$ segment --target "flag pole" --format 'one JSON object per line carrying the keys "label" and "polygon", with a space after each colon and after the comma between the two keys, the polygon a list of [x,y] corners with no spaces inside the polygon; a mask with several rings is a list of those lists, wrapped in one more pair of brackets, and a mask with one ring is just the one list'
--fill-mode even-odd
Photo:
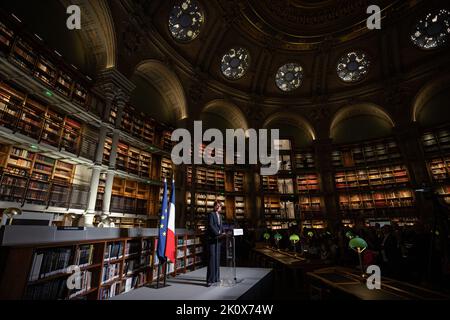
{"label": "flag pole", "polygon": [[168,261],[167,259],[165,263],[164,274],[164,278],[163,287],[167,286],[166,285],[167,271],[168,265],[167,261]]}
{"label": "flag pole", "polygon": [[[167,286],[166,285],[167,273],[168,265],[168,261],[169,261],[166,256],[164,267],[164,276],[163,287]],[[167,209],[168,210],[167,214],[168,220],[169,222],[170,216],[170,201],[168,198],[169,204],[169,205]],[[174,191],[174,180],[175,182],[174,176],[172,176],[172,180],[173,184],[172,185],[173,187],[171,191],[171,195]],[[166,252],[167,244],[167,238],[165,244],[164,252]],[[176,261],[173,261],[174,265],[176,264]]]}
{"label": "flag pole", "polygon": [[160,272],[161,264],[159,261],[158,265],[157,278],[157,284],[156,288],[159,289],[160,276]]}

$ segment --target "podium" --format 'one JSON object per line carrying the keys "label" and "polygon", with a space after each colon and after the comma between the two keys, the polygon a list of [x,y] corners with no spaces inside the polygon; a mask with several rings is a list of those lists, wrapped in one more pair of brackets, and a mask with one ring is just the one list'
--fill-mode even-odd
{"label": "podium", "polygon": [[237,278],[236,267],[236,237],[243,235],[243,229],[233,229],[232,232],[227,233],[225,238],[226,258],[226,268],[221,268],[221,279],[220,286],[225,287],[231,287],[243,281]]}

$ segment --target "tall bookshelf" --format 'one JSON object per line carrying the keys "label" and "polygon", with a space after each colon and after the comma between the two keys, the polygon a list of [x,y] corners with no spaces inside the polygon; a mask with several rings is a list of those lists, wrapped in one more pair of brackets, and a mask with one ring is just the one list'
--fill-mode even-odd
{"label": "tall bookshelf", "polygon": [[51,205],[58,204],[67,204],[69,200],[68,195],[70,190],[74,188],[72,184],[75,170],[75,165],[21,148],[10,145],[0,145],[0,159],[1,179],[0,198],[6,201],[22,202]]}
{"label": "tall bookshelf", "polygon": [[269,176],[260,176],[260,186],[262,194],[262,202],[267,229],[286,229],[293,225],[300,224],[304,226],[309,224],[324,225],[323,208],[319,177],[315,165],[314,152],[310,149],[299,149],[294,146],[293,139],[289,138],[282,138],[277,144],[279,151],[279,162],[280,166],[277,175]]}
{"label": "tall bookshelf", "polygon": [[410,182],[408,171],[403,161],[396,141],[391,138],[344,146],[339,146],[332,154],[333,164],[335,168],[335,187],[339,197],[339,206],[344,219],[349,223],[356,218],[386,218],[390,219],[407,216],[414,216],[415,197]]}
{"label": "tall bookshelf", "polygon": [[[79,121],[70,116],[63,114],[52,107],[46,105],[35,98],[8,84],[3,81],[0,85],[0,125],[4,126],[12,130],[17,131],[31,138],[36,140],[36,143],[44,143],[65,151],[69,152],[77,156],[84,150],[95,150],[96,139],[91,137],[87,138],[82,134],[86,126]],[[88,158],[92,160],[94,156],[94,152],[89,152]]]}
{"label": "tall bookshelf", "polygon": [[172,275],[175,276],[179,274],[182,274],[193,271],[200,268],[204,266],[205,261],[204,256],[204,249],[200,239],[200,235],[190,234],[186,234],[182,235],[177,235],[176,240],[177,246],[176,261]]}
{"label": "tall bookshelf", "polygon": [[422,143],[428,169],[436,192],[447,204],[450,204],[450,126],[443,126],[428,130],[424,130],[422,137]]}
{"label": "tall bookshelf", "polygon": [[90,89],[92,82],[91,78],[82,74],[64,61],[61,58],[55,51],[50,49],[31,32],[25,31],[21,25],[14,19],[10,16],[2,13],[0,25],[0,48],[7,57],[9,61],[49,88],[52,93],[57,93],[89,111],[97,112],[102,107],[94,97],[95,95]]}
{"label": "tall bookshelf", "polygon": [[[0,297],[10,299],[45,300],[104,300],[151,283],[154,266],[153,259],[155,248],[155,237],[140,237],[138,238],[121,238],[106,240],[91,240],[63,243],[55,243],[43,245],[3,248],[3,254],[8,256],[8,261],[13,261],[13,257],[20,258],[23,263],[19,265],[8,263],[1,267],[8,273],[2,273],[0,277]],[[74,270],[81,270],[79,288],[74,282],[74,288],[68,288],[67,283]],[[11,280],[4,274],[15,275]]]}

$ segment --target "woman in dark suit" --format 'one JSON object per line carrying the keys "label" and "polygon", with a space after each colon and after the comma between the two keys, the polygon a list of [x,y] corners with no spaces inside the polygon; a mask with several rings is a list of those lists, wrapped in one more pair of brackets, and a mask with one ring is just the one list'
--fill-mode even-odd
{"label": "woman in dark suit", "polygon": [[223,219],[221,215],[222,205],[220,201],[216,200],[214,203],[214,211],[208,214],[207,237],[207,242],[209,257],[209,261],[207,269],[207,286],[220,282],[220,238],[224,235],[223,230],[222,223]]}

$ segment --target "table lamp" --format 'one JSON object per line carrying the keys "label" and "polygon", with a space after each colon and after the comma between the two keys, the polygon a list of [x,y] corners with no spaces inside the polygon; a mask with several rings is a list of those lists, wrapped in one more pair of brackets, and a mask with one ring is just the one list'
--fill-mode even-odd
{"label": "table lamp", "polygon": [[294,248],[294,255],[297,256],[296,247],[296,243],[300,241],[300,239],[299,235],[295,234],[292,234],[289,239],[292,243]]}
{"label": "table lamp", "polygon": [[277,232],[274,236],[275,242],[277,246],[277,250],[279,250],[279,242],[282,238],[282,235]]}
{"label": "table lamp", "polygon": [[368,246],[365,240],[359,237],[353,237],[349,242],[349,246],[350,248],[358,253],[359,260],[360,266],[362,273],[362,277],[364,278],[366,277],[365,270],[364,272],[362,261],[361,254]]}
{"label": "table lamp", "polygon": [[266,232],[263,234],[263,238],[265,239],[266,243],[266,247],[270,247],[269,246],[270,233]]}
{"label": "table lamp", "polygon": [[14,217],[22,214],[22,213],[21,209],[17,208],[6,208],[3,212],[9,219],[9,225],[12,225],[12,222]]}
{"label": "table lamp", "polygon": [[347,231],[345,235],[348,239],[351,239],[355,237],[355,236],[351,231]]}
{"label": "table lamp", "polygon": [[308,236],[312,238],[314,235],[315,234],[311,231],[310,230],[307,234]]}

